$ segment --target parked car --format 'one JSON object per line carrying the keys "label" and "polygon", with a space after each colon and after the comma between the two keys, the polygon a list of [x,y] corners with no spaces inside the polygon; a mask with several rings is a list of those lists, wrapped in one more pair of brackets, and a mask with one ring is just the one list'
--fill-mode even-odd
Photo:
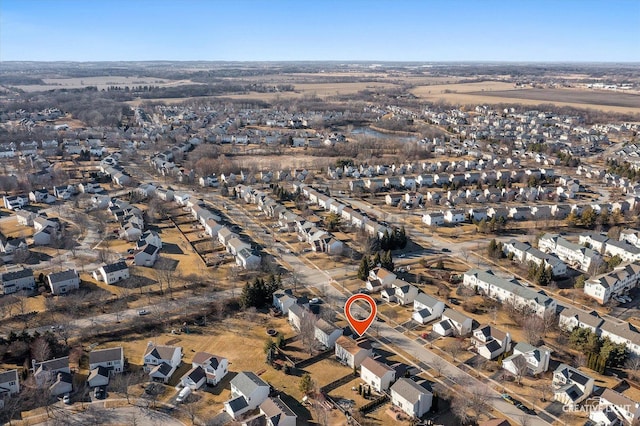
{"label": "parked car", "polygon": [[148,310],[144,309],[138,311],[138,315],[142,316],[147,315],[150,313]]}
{"label": "parked car", "polygon": [[71,404],[70,396],[67,394],[65,394],[62,399],[62,402],[67,405]]}
{"label": "parked car", "polygon": [[181,390],[176,399],[176,402],[179,403],[183,402],[187,397],[191,394],[192,390],[190,387],[186,387]]}
{"label": "parked car", "polygon": [[316,297],[315,297],[310,300],[309,299],[309,304],[316,304],[320,303],[320,299]]}
{"label": "parked car", "polygon": [[103,387],[102,386],[94,388],[94,398],[97,399],[101,400],[106,398],[106,389]]}

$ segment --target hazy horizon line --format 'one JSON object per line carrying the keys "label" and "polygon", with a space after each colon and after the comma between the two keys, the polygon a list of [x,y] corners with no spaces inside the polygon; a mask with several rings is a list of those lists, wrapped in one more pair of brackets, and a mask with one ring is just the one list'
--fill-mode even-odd
{"label": "hazy horizon line", "polygon": [[277,60],[212,60],[156,59],[131,60],[125,60],[0,60],[0,64],[31,63],[76,63],[80,64],[95,63],[148,63],[159,62],[182,63],[290,63],[318,63],[351,64],[355,63],[374,64],[482,64],[621,64],[640,65],[640,61],[610,61],[588,60],[555,61],[549,60],[528,60],[524,61],[502,60],[428,60],[352,60],[330,59]]}

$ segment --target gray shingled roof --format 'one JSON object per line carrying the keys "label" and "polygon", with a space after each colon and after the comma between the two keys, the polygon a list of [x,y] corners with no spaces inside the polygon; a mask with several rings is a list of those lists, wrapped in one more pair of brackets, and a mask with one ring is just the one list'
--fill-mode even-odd
{"label": "gray shingled roof", "polygon": [[25,268],[17,271],[7,272],[0,274],[0,282],[5,282],[14,280],[27,277],[33,277],[33,272],[30,268]]}
{"label": "gray shingled roof", "polygon": [[430,390],[411,380],[406,378],[401,378],[391,386],[391,391],[397,393],[406,400],[413,404],[417,403],[421,394],[431,394]]}
{"label": "gray shingled roof", "polygon": [[244,371],[239,373],[231,380],[231,384],[243,395],[248,396],[252,394],[258,387],[262,387],[264,386],[269,387],[269,384],[260,378],[253,372]]}

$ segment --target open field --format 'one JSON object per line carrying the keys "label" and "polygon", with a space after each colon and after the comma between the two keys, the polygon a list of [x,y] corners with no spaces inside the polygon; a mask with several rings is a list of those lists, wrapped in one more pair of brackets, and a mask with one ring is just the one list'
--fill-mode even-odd
{"label": "open field", "polygon": [[434,101],[442,101],[454,104],[513,104],[536,105],[547,103],[551,103],[558,106],[567,106],[577,108],[587,108],[620,113],[640,114],[640,95],[625,93],[594,91],[579,89],[536,89],[532,88],[524,89],[516,89],[512,83],[489,81],[484,82],[420,86],[410,90],[413,94],[423,99]]}
{"label": "open field", "polygon": [[44,85],[22,85],[14,86],[27,92],[62,89],[76,89],[91,86],[95,86],[100,90],[105,89],[110,86],[141,86],[150,85],[164,87],[178,86],[188,84],[199,84],[188,80],[171,80],[154,77],[150,77],[138,76],[134,77],[124,76],[102,76],[98,77],[66,78],[43,78]]}

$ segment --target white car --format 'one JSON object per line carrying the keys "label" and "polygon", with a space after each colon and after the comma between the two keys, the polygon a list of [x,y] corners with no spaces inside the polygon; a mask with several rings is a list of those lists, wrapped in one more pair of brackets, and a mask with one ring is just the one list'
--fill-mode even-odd
{"label": "white car", "polygon": [[62,400],[64,404],[68,405],[72,402],[70,400],[70,396],[67,394],[63,396]]}
{"label": "white car", "polygon": [[320,299],[316,297],[315,297],[310,300],[309,299],[309,304],[316,304],[320,303]]}

